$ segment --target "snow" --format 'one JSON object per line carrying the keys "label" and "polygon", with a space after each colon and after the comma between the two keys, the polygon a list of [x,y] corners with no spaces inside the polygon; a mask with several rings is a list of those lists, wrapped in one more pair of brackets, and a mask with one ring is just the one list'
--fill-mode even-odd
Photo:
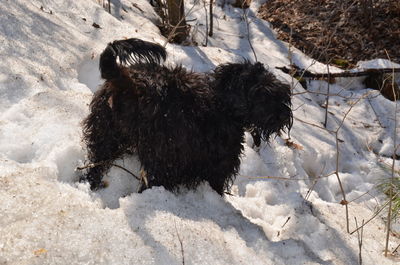
{"label": "snow", "polygon": [[[81,140],[81,122],[88,113],[88,103],[101,82],[98,70],[98,56],[109,41],[129,37],[135,37],[162,44],[166,43],[155,24],[159,18],[146,0],[113,0],[111,16],[96,0],[63,1],[59,0],[5,0],[0,11],[0,255],[0,264],[184,264],[205,264],[358,264],[358,250],[357,232],[351,235],[346,232],[346,216],[336,175],[328,175],[337,168],[335,134],[323,129],[325,97],[315,93],[308,93],[294,80],[274,67],[290,65],[291,59],[300,67],[319,72],[327,71],[327,66],[314,61],[296,49],[278,40],[267,22],[259,20],[255,14],[262,1],[254,1],[247,14],[251,41],[258,59],[282,80],[294,85],[293,107],[295,119],[290,135],[291,147],[287,143],[288,135],[277,136],[270,144],[262,143],[260,150],[253,150],[251,137],[247,135],[240,173],[230,194],[220,198],[206,183],[196,190],[173,194],[158,186],[137,194],[137,181],[121,169],[113,168],[107,176],[109,187],[92,193],[87,184],[77,182],[81,172],[74,170],[85,163],[85,148]],[[367,221],[385,202],[385,196],[375,188],[378,182],[390,176],[391,157],[394,147],[395,128],[396,103],[389,101],[375,91],[365,88],[360,80],[340,80],[330,86],[330,99],[327,129],[338,132],[339,144],[338,171],[349,203],[351,232],[356,228],[354,218]],[[208,39],[208,47],[203,47],[205,35],[205,17],[203,4],[186,1],[186,10],[197,32],[193,38],[199,46],[166,45],[169,65],[182,65],[195,71],[210,71],[220,63],[255,59],[249,43],[243,11],[227,5],[215,7],[214,36]],[[375,218],[364,227],[362,254],[364,264],[394,264],[400,262],[398,257],[384,258],[385,226],[382,216]],[[359,68],[384,67],[399,67],[386,60],[359,62]],[[116,162],[137,173],[141,165],[133,156]],[[315,80],[308,84],[309,91],[327,93],[327,82]],[[392,251],[400,242],[399,238],[392,234],[389,247]],[[350,108],[349,114],[341,126],[342,119]],[[341,71],[330,67],[330,72]]]}

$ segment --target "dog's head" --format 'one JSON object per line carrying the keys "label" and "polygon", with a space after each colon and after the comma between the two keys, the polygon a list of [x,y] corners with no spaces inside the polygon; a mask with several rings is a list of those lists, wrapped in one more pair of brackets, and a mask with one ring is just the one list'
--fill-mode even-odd
{"label": "dog's head", "polygon": [[260,136],[267,141],[272,133],[278,133],[282,130],[291,128],[292,122],[292,118],[290,90],[290,86],[281,82],[260,63],[253,64],[248,61],[243,63],[234,63],[221,65],[216,68],[214,73],[216,94],[221,109],[227,113],[236,122],[240,123],[243,127]]}

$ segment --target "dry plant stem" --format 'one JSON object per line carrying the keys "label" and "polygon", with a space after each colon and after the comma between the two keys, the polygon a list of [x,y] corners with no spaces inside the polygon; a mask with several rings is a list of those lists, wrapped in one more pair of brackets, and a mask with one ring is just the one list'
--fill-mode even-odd
{"label": "dry plant stem", "polygon": [[357,99],[356,102],[352,104],[343,117],[343,118],[336,131],[332,131],[328,129],[318,125],[307,122],[296,117],[293,118],[308,125],[309,125],[326,131],[335,135],[336,149],[336,169],[334,173],[336,175],[341,192],[342,196],[342,201],[345,207],[346,221],[346,229],[348,233],[350,233],[349,222],[349,216],[348,203],[346,199],[346,195],[340,178],[339,171],[339,159],[340,155],[339,148],[339,139],[338,135],[340,130],[343,126],[346,119],[348,115],[355,105],[361,100],[368,96],[371,92],[371,91],[366,93],[362,96]]}
{"label": "dry plant stem", "polygon": [[184,250],[183,246],[183,242],[177,229],[176,222],[174,219],[174,223],[177,236],[180,243],[181,252],[182,258],[182,265],[185,265]]}
{"label": "dry plant stem", "polygon": [[[204,46],[207,46],[208,44],[208,36],[207,32],[209,31],[208,22],[208,18],[206,4],[206,0],[203,0],[203,4],[205,12],[205,16],[206,22],[205,20],[206,26],[206,34],[205,38],[206,37]],[[210,9],[212,5],[212,4],[210,4]],[[212,0],[210,0],[211,2],[212,3]],[[212,18],[213,17],[209,18],[212,19]]]}
{"label": "dry plant stem", "polygon": [[338,182],[342,195],[343,201],[345,206],[346,222],[346,229],[348,233],[350,232],[349,227],[349,217],[348,204],[346,198],[346,196],[344,190],[339,174],[338,170],[339,166],[339,144],[338,135],[336,132],[336,150],[337,148],[336,157],[336,170],[335,174],[337,178]]}
{"label": "dry plant stem", "polygon": [[376,200],[376,198],[369,193],[378,186],[378,184],[374,184],[369,190],[365,192],[353,199],[347,202],[349,203],[349,204],[359,199],[368,194],[369,195]]}
{"label": "dry plant stem", "polygon": [[[292,43],[292,36],[293,32],[291,27],[290,30],[290,32],[288,46],[288,57],[290,65],[293,65],[293,60]],[[290,75],[291,77],[291,86],[292,90],[291,97],[293,97],[293,92],[295,88],[294,81],[294,75]],[[296,84],[297,85],[299,82]]]}
{"label": "dry plant stem", "polygon": [[327,88],[326,105],[325,112],[325,116],[324,127],[327,128],[328,112],[329,104],[330,84],[330,71],[329,64],[327,64],[328,77]]}
{"label": "dry plant stem", "polygon": [[400,244],[393,250],[392,254],[396,253],[400,246]]}
{"label": "dry plant stem", "polygon": [[[308,178],[288,178],[284,177],[268,176],[242,176],[245,177],[253,179],[271,179],[282,180],[299,181],[301,180],[306,181],[310,179]],[[332,172],[330,173],[316,178],[317,180],[328,177],[334,174],[336,172]]]}
{"label": "dry plant stem", "polygon": [[311,193],[314,189],[314,188],[318,181],[321,177],[321,173],[325,171],[326,163],[324,163],[323,168],[322,167],[320,174],[319,172],[319,177],[315,178],[314,179],[311,186],[308,190],[305,197],[304,198],[307,202],[309,198],[309,197],[311,194]]}
{"label": "dry plant stem", "polygon": [[[392,208],[392,199],[394,180],[396,155],[397,145],[396,141],[397,137],[397,100],[395,91],[394,76],[394,71],[393,69],[392,78],[392,92],[394,96],[395,102],[394,116],[393,149],[392,165],[391,172],[391,179],[389,193],[389,197],[391,198],[389,201],[389,206],[387,220],[386,238],[385,249],[385,257],[387,257],[389,244],[389,240],[391,228]],[[387,55],[389,60],[391,59],[388,55],[387,51],[385,51]]]}
{"label": "dry plant stem", "polygon": [[125,171],[130,174],[138,180],[140,180],[140,178],[133,173],[127,169],[123,167],[116,164],[111,164],[111,165],[121,169]]}
{"label": "dry plant stem", "polygon": [[380,121],[379,117],[375,109],[372,104],[371,99],[371,97],[366,98],[368,99],[369,104],[371,107],[371,108],[373,111],[376,117],[376,119],[378,123],[381,128],[385,128],[384,127]]}
{"label": "dry plant stem", "polygon": [[[250,39],[250,28],[248,18],[246,11],[247,10],[242,7],[243,13],[243,18],[246,24],[247,34],[247,39],[250,47],[252,51],[254,56],[255,62],[258,62],[257,56],[253,46]],[[245,2],[246,1],[243,1],[243,6]]]}
{"label": "dry plant stem", "polygon": [[212,37],[213,35],[213,0],[210,0],[210,6],[209,10],[210,14],[210,28],[208,36]]}
{"label": "dry plant stem", "polygon": [[327,129],[321,126],[308,122],[294,116],[293,118],[296,120],[308,125],[315,127],[328,132],[330,133],[334,133],[336,132]]}
{"label": "dry plant stem", "polygon": [[[92,163],[88,164],[81,167],[78,167],[75,169],[79,170],[83,170],[88,168],[92,168],[97,166],[105,164],[108,161],[100,161],[102,162]],[[138,180],[140,181],[140,178],[133,173],[127,169],[121,166],[112,163],[111,166],[114,166],[123,170],[130,174]]]}
{"label": "dry plant stem", "polygon": [[316,178],[316,180],[315,178],[311,186],[307,192],[305,197],[303,198],[307,201],[308,201],[312,191],[313,191],[315,186],[317,183],[319,179],[320,178]]}
{"label": "dry plant stem", "polygon": [[[308,91],[308,90],[306,91],[294,93],[292,94],[293,96],[297,95],[308,94],[314,94],[324,96],[328,96],[332,97],[335,96],[348,100],[357,100],[360,98],[358,97],[351,97],[353,96],[347,97],[340,94],[343,90],[344,92],[344,87],[342,90],[337,93],[333,94],[329,94],[320,92]],[[376,95],[369,97],[372,98],[377,97],[381,93],[378,91],[376,91]],[[372,93],[374,91],[371,91],[371,95]]]}
{"label": "dry plant stem", "polygon": [[341,122],[341,123],[335,132],[336,148],[336,169],[335,174],[337,178],[340,189],[342,194],[342,198],[345,206],[346,222],[346,229],[348,233],[350,233],[349,222],[349,218],[348,203],[346,199],[346,195],[339,175],[339,158],[340,154],[339,149],[339,141],[338,134],[340,130],[344,124],[346,118],[355,105],[362,99],[366,97],[369,93],[370,92],[366,93],[361,97],[353,104],[352,104],[348,110],[345,114]]}
{"label": "dry plant stem", "polygon": [[379,213],[383,211],[386,207],[387,206],[388,206],[390,200],[391,200],[398,195],[400,194],[398,193],[396,193],[392,198],[388,198],[390,199],[377,211],[373,214],[371,218],[366,221],[363,225],[355,229],[354,231],[350,232],[350,236],[351,235],[356,232],[360,229],[362,228],[375,218],[375,217],[379,215]]}
{"label": "dry plant stem", "polygon": [[[357,230],[357,236],[359,248],[359,264],[362,265],[362,252],[363,236],[363,231],[364,219],[362,222],[362,228],[360,230],[362,231]],[[358,225],[356,217],[354,217],[356,225],[356,228],[359,228]]]}
{"label": "dry plant stem", "polygon": [[[315,80],[328,79],[329,75],[331,78],[352,77],[363,77],[368,76],[372,74],[387,74],[385,73],[391,74],[394,72],[398,73],[399,71],[400,73],[400,68],[371,68],[367,70],[354,72],[352,71],[344,71],[336,73],[315,73],[311,72],[308,70],[310,67],[304,69],[296,67],[294,72],[293,72],[295,76],[299,76],[313,80]],[[284,66],[285,67],[274,67],[286,73],[290,72],[292,69],[288,68]],[[315,64],[314,59],[312,64]]]}

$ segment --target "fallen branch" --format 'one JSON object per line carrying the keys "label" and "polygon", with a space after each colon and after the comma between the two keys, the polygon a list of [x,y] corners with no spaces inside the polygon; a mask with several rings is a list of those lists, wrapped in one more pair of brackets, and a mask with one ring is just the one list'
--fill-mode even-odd
{"label": "fallen branch", "polygon": [[[101,162],[94,163],[90,163],[83,166],[77,167],[76,170],[82,170],[90,168],[93,168],[97,166],[102,165],[106,163],[108,163],[108,161],[99,161]],[[141,178],[140,178],[132,172],[129,170],[119,165],[111,163],[110,165],[121,169],[125,171],[131,175],[138,180],[141,181]]]}
{"label": "fallen branch", "polygon": [[291,69],[285,66],[283,67],[275,67],[282,71],[295,77],[310,79],[328,79],[344,77],[355,77],[368,76],[376,74],[394,73],[400,72],[400,68],[373,68],[362,71],[352,72],[348,71],[344,71],[339,73],[313,73],[305,69],[302,69],[294,65],[291,65]]}

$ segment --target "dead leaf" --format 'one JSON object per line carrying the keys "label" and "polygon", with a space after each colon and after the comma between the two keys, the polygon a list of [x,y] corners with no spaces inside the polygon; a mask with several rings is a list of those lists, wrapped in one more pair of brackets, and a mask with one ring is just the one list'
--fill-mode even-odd
{"label": "dead leaf", "polygon": [[301,145],[289,140],[290,139],[286,139],[285,142],[285,144],[289,147],[293,149],[299,150],[303,150],[304,149],[302,145],[301,147]]}
{"label": "dead leaf", "polygon": [[34,255],[37,256],[41,256],[39,255],[43,254],[47,253],[47,250],[43,248],[41,248],[39,249],[34,251]]}

